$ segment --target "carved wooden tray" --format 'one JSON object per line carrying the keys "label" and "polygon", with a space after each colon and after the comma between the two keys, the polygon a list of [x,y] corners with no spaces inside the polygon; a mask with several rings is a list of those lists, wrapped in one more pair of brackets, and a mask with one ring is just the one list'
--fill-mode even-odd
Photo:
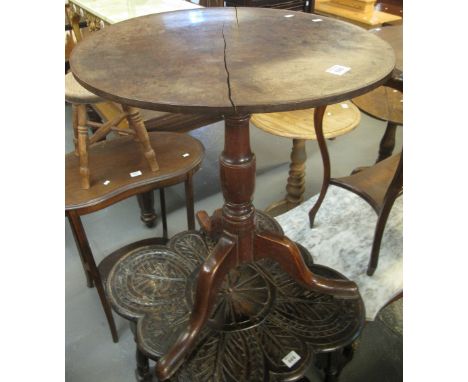
{"label": "carved wooden tray", "polygon": [[[358,336],[364,323],[364,306],[361,299],[353,300],[336,299],[331,296],[314,293],[300,286],[281,270],[277,263],[270,260],[263,260],[255,263],[240,266],[229,273],[221,288],[211,318],[200,336],[195,349],[171,381],[187,382],[224,381],[266,381],[295,380],[303,376],[313,359],[314,353],[331,351],[349,344]],[[185,231],[173,237],[166,246],[148,246],[131,251],[118,262],[112,270],[107,281],[108,292],[114,308],[120,315],[132,320],[137,320],[137,341],[141,351],[154,360],[166,352],[186,325],[192,307],[195,282],[199,267],[211,252],[215,243],[200,231]],[[318,275],[334,278],[345,278],[341,274],[323,266],[313,264],[311,256],[305,249],[300,249],[308,266]],[[273,219],[257,211],[257,230],[282,233],[281,228]],[[300,357],[290,368],[282,360],[293,352]]]}

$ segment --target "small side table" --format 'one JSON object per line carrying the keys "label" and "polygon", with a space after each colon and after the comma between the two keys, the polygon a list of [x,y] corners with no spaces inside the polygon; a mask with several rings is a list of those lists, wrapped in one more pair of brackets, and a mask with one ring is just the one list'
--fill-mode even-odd
{"label": "small side table", "polygon": [[[309,109],[275,113],[254,114],[251,119],[252,124],[264,131],[277,136],[288,138],[292,138],[293,142],[289,175],[287,182],[285,198],[270,205],[266,210],[270,215],[275,216],[282,214],[302,203],[305,186],[305,164],[307,157],[305,147],[306,140],[318,140],[320,149],[325,143],[324,139],[333,139],[352,131],[359,125],[361,118],[358,108],[348,101],[337,104],[327,106],[323,119],[323,124],[315,125],[314,121],[315,109]],[[330,167],[329,161],[323,165]],[[317,133],[316,128],[324,130]]]}
{"label": "small side table", "polygon": [[89,154],[95,164],[93,174],[93,187],[87,190],[80,188],[79,161],[73,152],[66,155],[66,193],[65,212],[68,217],[84,270],[88,287],[96,286],[111,332],[114,343],[118,341],[116,327],[102,282],[106,279],[106,272],[100,272],[100,268],[107,270],[126,252],[117,251],[105,258],[99,267],[96,264],[80,217],[105,208],[129,197],[156,189],[160,190],[163,238],[148,239],[147,244],[163,244],[168,240],[164,188],[183,182],[185,183],[188,229],[195,229],[193,189],[192,176],[199,168],[204,155],[204,148],[198,140],[185,134],[160,132],[149,134],[151,145],[157,150],[160,168],[157,172],[150,171],[142,155],[135,155],[138,149],[138,143],[131,137],[123,137],[94,144]]}

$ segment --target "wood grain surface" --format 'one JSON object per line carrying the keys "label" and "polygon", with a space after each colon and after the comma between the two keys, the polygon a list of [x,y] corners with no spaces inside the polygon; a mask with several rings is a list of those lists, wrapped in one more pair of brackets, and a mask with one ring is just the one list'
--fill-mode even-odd
{"label": "wood grain surface", "polygon": [[[115,24],[91,35],[74,49],[71,59],[71,68],[78,81],[87,89],[107,99],[142,108],[172,112],[229,114],[295,110],[335,103],[363,94],[386,81],[394,68],[395,58],[391,46],[371,33],[348,23],[321,16],[322,21],[314,22],[316,15],[293,11],[258,8],[208,8],[170,12],[140,17]],[[350,67],[344,75],[331,74],[326,70],[335,65]]]}
{"label": "wood grain surface", "polygon": [[[265,131],[274,135],[290,138],[297,139],[316,140],[316,134],[314,124],[314,117],[315,109],[300,110],[285,112],[254,114],[250,120],[255,126]],[[328,106],[325,113],[323,123],[323,132],[325,138],[334,138],[352,131],[359,123],[361,119],[360,112],[350,101],[340,103]]]}

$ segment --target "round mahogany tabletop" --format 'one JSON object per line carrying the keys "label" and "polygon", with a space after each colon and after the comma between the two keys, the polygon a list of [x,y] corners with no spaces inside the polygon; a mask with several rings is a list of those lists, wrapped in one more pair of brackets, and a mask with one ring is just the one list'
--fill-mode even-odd
{"label": "round mahogany tabletop", "polygon": [[[191,113],[244,114],[302,109],[340,102],[360,95],[386,82],[395,66],[395,55],[389,44],[366,30],[345,22],[312,14],[291,11],[249,7],[245,8],[209,8],[161,13],[131,19],[112,25],[90,35],[75,48],[70,61],[72,70],[79,83],[92,92],[110,100],[141,108],[172,112]],[[329,72],[344,67],[344,73],[334,74]]]}

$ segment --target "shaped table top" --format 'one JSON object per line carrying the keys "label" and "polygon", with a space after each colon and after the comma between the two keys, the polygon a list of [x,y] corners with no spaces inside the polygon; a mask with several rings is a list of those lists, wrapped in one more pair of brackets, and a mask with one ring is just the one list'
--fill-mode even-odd
{"label": "shaped table top", "polygon": [[113,25],[89,36],[74,49],[70,62],[75,77],[85,88],[107,99],[141,108],[172,112],[229,114],[295,110],[335,103],[360,95],[378,86],[388,79],[395,65],[395,56],[390,44],[359,27],[334,19],[307,13],[259,8],[203,8],[156,14],[132,19]]}

